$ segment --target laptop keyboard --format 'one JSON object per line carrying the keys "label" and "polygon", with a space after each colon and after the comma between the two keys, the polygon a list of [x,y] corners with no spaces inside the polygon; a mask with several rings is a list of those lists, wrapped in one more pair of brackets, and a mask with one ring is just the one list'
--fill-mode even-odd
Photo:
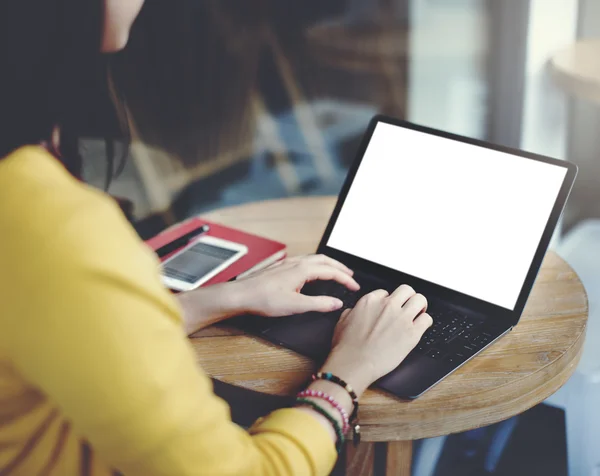
{"label": "laptop keyboard", "polygon": [[[439,360],[458,365],[467,360],[495,339],[493,335],[487,332],[483,326],[481,320],[467,316],[455,310],[431,302],[427,311],[432,317],[434,322],[431,328],[426,331],[413,353],[427,356],[433,359]],[[377,288],[359,281],[361,288],[357,293],[336,282],[330,281],[324,282],[309,283],[302,292],[311,295],[322,294],[336,297],[344,302],[344,308],[353,308],[361,297]],[[340,313],[334,313],[331,315],[337,317]]]}
{"label": "laptop keyboard", "polygon": [[485,332],[480,320],[463,315],[457,311],[439,306],[431,306],[428,311],[435,323],[426,332],[414,351],[415,353],[424,354],[434,359],[439,359],[454,364],[459,364],[465,361],[490,343],[494,338],[492,334]]}

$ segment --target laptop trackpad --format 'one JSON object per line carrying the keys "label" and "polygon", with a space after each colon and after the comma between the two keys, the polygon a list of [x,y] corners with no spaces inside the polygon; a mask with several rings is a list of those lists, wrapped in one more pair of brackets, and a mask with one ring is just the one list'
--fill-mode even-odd
{"label": "laptop trackpad", "polygon": [[[280,324],[261,333],[272,341],[313,359],[319,364],[323,363],[328,356],[339,313],[329,314],[308,313],[302,315],[285,318]],[[388,391],[401,398],[414,399],[440,380],[452,370],[451,366],[437,360],[411,353],[399,367],[377,382],[376,386]]]}
{"label": "laptop trackpad", "polygon": [[312,358],[318,362],[323,362],[326,358],[330,349],[334,331],[337,321],[337,316],[310,313],[302,315],[301,319],[295,317],[283,319],[291,319],[283,325],[274,327],[265,331],[263,334],[271,340],[299,353]]}
{"label": "laptop trackpad", "polygon": [[400,366],[377,382],[376,386],[388,391],[401,398],[410,399],[416,398],[434,385],[447,375],[453,370],[453,366],[424,356],[416,355],[412,352],[400,365]]}

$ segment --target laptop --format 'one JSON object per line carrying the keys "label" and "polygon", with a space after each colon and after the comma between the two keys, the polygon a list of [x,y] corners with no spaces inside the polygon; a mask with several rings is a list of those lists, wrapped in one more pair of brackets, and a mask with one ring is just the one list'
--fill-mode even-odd
{"label": "laptop", "polygon": [[[382,116],[375,116],[369,125],[317,251],[340,261],[353,269],[362,290],[353,292],[335,282],[319,281],[307,284],[301,292],[310,295],[331,295],[342,299],[345,308],[352,308],[361,296],[375,289],[382,288],[392,291],[402,284],[408,284],[427,297],[434,324],[402,364],[375,385],[403,399],[415,399],[511,331],[518,323],[576,176],[577,168],[571,163],[512,149]],[[279,319],[243,318],[243,326],[269,340],[322,362],[327,357],[340,311],[325,313],[308,313]]]}

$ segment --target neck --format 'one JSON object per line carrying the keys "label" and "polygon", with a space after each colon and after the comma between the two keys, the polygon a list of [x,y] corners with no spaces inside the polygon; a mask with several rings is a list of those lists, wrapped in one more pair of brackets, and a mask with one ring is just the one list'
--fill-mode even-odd
{"label": "neck", "polygon": [[60,151],[60,126],[55,126],[52,131],[49,141],[44,141],[40,144],[49,151],[53,155],[59,159],[62,155]]}

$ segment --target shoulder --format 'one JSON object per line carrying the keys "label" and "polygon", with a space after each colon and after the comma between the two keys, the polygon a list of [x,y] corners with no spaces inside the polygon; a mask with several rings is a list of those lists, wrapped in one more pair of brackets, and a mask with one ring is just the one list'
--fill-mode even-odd
{"label": "shoulder", "polygon": [[102,298],[116,302],[124,296],[135,297],[140,302],[152,302],[169,311],[169,315],[178,316],[178,310],[171,297],[162,285],[159,272],[159,263],[153,252],[141,241],[115,201],[105,194],[86,186],[73,178],[52,157],[34,149],[22,151],[0,162],[0,301],[8,312],[4,317],[0,316],[0,335],[3,323],[14,322],[24,316],[28,319],[50,314],[60,307],[60,303],[77,297],[88,306]]}
{"label": "shoulder", "polygon": [[[36,275],[67,277],[71,269],[98,269],[124,272],[133,275],[142,271],[152,271],[157,275],[157,262],[152,254],[146,249],[114,200],[105,194],[86,185],[73,178],[50,154],[37,147],[25,147],[0,161],[0,242],[0,261],[9,264],[4,269],[18,268],[29,275],[21,277],[31,284]],[[5,273],[0,268],[0,284]]]}
{"label": "shoulder", "polygon": [[16,233],[25,233],[29,236],[47,232],[50,228],[55,228],[85,202],[91,199],[90,192],[86,187],[69,174],[63,166],[50,154],[41,147],[28,146],[17,150],[8,156],[0,160],[0,223],[3,229],[10,229]]}

